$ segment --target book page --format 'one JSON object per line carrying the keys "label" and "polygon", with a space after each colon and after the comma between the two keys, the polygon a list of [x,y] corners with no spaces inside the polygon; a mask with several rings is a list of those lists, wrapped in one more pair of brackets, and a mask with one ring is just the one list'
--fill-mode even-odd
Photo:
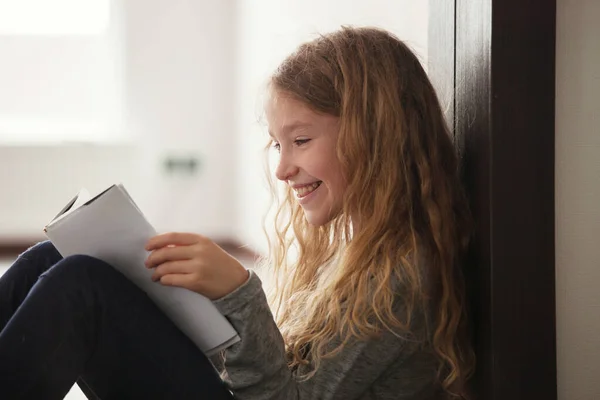
{"label": "book page", "polygon": [[84,188],[78,192],[78,193],[51,221],[48,225],[49,225],[65,217],[73,212],[88,201],[91,197],[88,191]]}
{"label": "book page", "polygon": [[55,221],[48,225],[46,234],[63,257],[75,254],[85,254],[102,260],[113,266],[145,292],[186,335],[204,352],[210,356],[222,348],[240,340],[237,333],[225,317],[221,315],[209,299],[191,291],[181,288],[164,286],[151,280],[153,272],[145,267],[144,263],[149,254],[144,248],[146,242],[157,233],[137,207],[122,185],[115,185],[101,195],[79,207],[76,212]]}

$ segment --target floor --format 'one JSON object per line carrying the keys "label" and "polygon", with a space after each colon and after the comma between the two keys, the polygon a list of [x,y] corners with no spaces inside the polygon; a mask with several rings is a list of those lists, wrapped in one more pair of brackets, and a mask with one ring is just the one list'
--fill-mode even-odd
{"label": "floor", "polygon": [[[85,400],[86,398],[84,394],[80,391],[77,385],[75,385],[67,395],[64,399],[67,400]],[[0,276],[4,275],[3,274],[8,268],[13,260],[11,259],[0,259]]]}

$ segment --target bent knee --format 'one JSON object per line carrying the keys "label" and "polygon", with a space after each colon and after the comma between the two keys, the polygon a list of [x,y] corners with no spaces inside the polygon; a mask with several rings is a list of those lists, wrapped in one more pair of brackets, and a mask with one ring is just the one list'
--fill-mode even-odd
{"label": "bent knee", "polygon": [[83,278],[96,277],[101,274],[105,274],[113,268],[110,265],[99,259],[91,256],[78,254],[65,257],[57,263],[49,270],[43,276],[50,276],[59,278],[64,281],[66,279],[72,279],[79,280]]}
{"label": "bent knee", "polygon": [[60,254],[51,241],[47,240],[36,243],[18,256],[22,258],[26,258],[53,257],[59,259],[61,258]]}
{"label": "bent knee", "polygon": [[92,256],[80,254],[74,254],[76,255],[71,255],[64,258],[63,261],[66,264],[76,265],[93,266],[104,263],[104,261]]}

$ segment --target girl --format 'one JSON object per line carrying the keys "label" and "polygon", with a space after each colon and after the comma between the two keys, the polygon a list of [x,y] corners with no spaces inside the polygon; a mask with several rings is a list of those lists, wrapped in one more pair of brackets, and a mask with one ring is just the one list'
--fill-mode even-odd
{"label": "girl", "polygon": [[468,210],[458,177],[457,158],[435,93],[417,58],[401,41],[381,29],[345,28],[302,45],[280,65],[270,81],[266,112],[272,148],[280,154],[275,174],[284,186],[284,198],[277,206],[275,231],[267,264],[275,269],[276,291],[270,308],[258,277],[204,236],[187,233],[165,233],[149,240],[147,266],[158,284],[183,287],[208,296],[238,331],[242,340],[224,351],[217,365],[220,375],[204,355],[168,320],[140,290],[104,262],[85,256],[61,257],[49,242],[38,244],[20,256],[0,281],[0,387],[4,398],[61,399],[75,381],[90,398],[241,399],[429,399],[466,397],[466,382],[473,365],[472,351],[465,339],[464,294],[460,266],[468,235]]}

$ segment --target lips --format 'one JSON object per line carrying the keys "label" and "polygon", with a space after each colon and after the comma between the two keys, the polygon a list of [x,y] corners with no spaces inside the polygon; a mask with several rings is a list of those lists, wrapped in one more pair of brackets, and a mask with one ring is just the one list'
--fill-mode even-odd
{"label": "lips", "polygon": [[310,184],[294,188],[295,193],[298,198],[302,198],[305,197],[317,189],[322,183],[322,181],[318,181]]}

